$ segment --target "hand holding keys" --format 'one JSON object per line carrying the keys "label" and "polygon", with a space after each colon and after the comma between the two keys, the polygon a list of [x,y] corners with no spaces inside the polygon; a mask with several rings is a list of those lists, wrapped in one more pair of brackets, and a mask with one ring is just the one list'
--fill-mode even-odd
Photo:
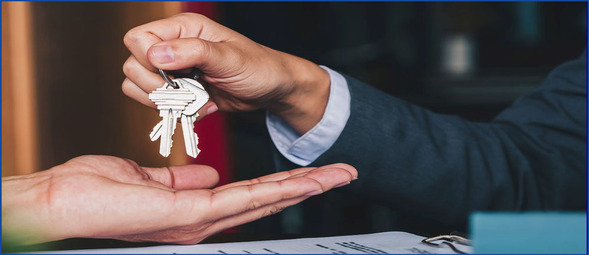
{"label": "hand holding keys", "polygon": [[160,154],[165,157],[169,156],[172,144],[172,136],[176,127],[177,119],[181,119],[186,151],[189,156],[196,158],[200,151],[197,147],[198,143],[198,138],[196,134],[193,130],[193,125],[198,115],[198,110],[203,107],[210,97],[202,85],[193,79],[186,78],[170,79],[162,69],[157,69],[165,82],[163,86],[149,94],[149,99],[155,103],[162,119],[154,128],[150,135],[150,139],[153,141],[160,139]]}

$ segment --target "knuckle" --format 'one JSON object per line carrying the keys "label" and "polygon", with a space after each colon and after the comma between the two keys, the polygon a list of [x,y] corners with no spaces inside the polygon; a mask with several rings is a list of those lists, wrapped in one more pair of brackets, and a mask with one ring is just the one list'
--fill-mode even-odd
{"label": "knuckle", "polygon": [[202,40],[192,40],[192,44],[191,47],[194,53],[198,56],[200,56],[204,54],[208,51],[210,50],[208,44],[206,43]]}
{"label": "knuckle", "polygon": [[263,204],[259,201],[258,200],[254,195],[253,187],[250,184],[248,187],[248,192],[250,195],[250,201],[247,206],[247,209],[248,211],[256,209],[262,207]]}
{"label": "knuckle", "polygon": [[252,201],[248,204],[247,209],[248,211],[253,210],[254,210],[261,207],[263,205],[260,202],[256,201]]}
{"label": "knuckle", "polygon": [[264,215],[265,216],[273,215],[280,212],[284,209],[284,207],[274,206],[270,206],[266,211]]}
{"label": "knuckle", "polygon": [[126,76],[130,76],[129,75],[131,72],[133,68],[132,65],[130,57],[129,59],[127,59],[124,63],[122,67],[123,72]]}
{"label": "knuckle", "polygon": [[290,199],[296,197],[294,194],[290,193],[286,193],[282,195],[281,198],[282,201]]}
{"label": "knuckle", "polygon": [[124,158],[120,158],[120,164],[121,164],[123,168],[127,168],[132,169],[137,171],[141,170],[141,168],[138,163],[130,159]]}
{"label": "knuckle", "polygon": [[182,13],[180,13],[173,16],[175,18],[183,20],[197,21],[201,19],[205,18],[207,17],[203,15],[198,13],[184,12]]}
{"label": "knuckle", "polygon": [[212,50],[213,50],[209,44],[203,40],[193,40],[194,43],[193,43],[192,47],[194,55],[193,57],[199,61],[199,62],[208,59],[213,55]]}
{"label": "knuckle", "polygon": [[126,76],[130,76],[137,68],[139,63],[133,57],[129,57],[125,62],[123,65],[123,72]]}
{"label": "knuckle", "polygon": [[127,96],[129,96],[130,97],[132,93],[131,91],[131,87],[132,85],[128,79],[125,79],[122,84],[121,87],[122,92]]}
{"label": "knuckle", "polygon": [[136,44],[140,39],[143,33],[142,29],[136,28],[134,28],[130,30],[124,35],[123,40],[124,44],[129,48]]}

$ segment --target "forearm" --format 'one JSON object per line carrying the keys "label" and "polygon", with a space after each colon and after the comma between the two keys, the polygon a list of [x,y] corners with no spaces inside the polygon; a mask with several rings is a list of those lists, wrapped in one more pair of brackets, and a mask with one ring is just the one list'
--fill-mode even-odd
{"label": "forearm", "polygon": [[[351,191],[365,195],[406,211],[452,224],[464,224],[469,213],[475,210],[504,210],[561,209],[574,210],[582,208],[584,175],[584,131],[579,121],[567,119],[567,116],[584,116],[584,92],[571,89],[544,96],[545,91],[539,91],[526,97],[532,100],[551,98],[555,95],[567,95],[566,99],[548,103],[539,101],[537,106],[530,102],[522,102],[518,105],[528,105],[530,109],[512,108],[513,115],[491,123],[475,123],[453,116],[437,114],[387,95],[356,81],[350,86],[352,98],[352,113],[346,127],[335,144],[312,165],[338,161],[354,165],[363,178],[349,187]],[[566,116],[561,113],[566,110],[545,108],[546,104],[561,107],[573,108]]]}
{"label": "forearm", "polygon": [[49,196],[46,191],[51,182],[51,176],[38,173],[36,174],[8,177],[2,178],[2,230],[4,242],[14,245],[29,244],[52,240],[55,233],[49,234],[48,229],[50,229],[48,218],[48,209],[47,205]]}
{"label": "forearm", "polygon": [[[362,180],[349,187],[349,191],[360,194],[386,204],[391,207],[422,215],[426,217],[459,224],[466,220],[466,214],[473,205],[468,201],[490,201],[484,198],[491,190],[481,187],[486,191],[471,193],[470,189],[489,176],[473,175],[471,171],[479,171],[484,174],[491,167],[502,168],[506,166],[505,160],[501,161],[502,152],[494,150],[502,145],[498,144],[483,149],[477,148],[482,143],[479,139],[492,140],[491,131],[478,129],[465,120],[453,116],[439,115],[385,94],[359,82],[352,82],[348,79],[352,99],[350,119],[335,144],[312,164],[320,164],[324,162],[341,161],[355,166],[358,170]],[[496,159],[491,166],[484,159],[488,157]],[[510,187],[505,187],[504,194],[513,192]],[[504,197],[509,200],[512,195]]]}

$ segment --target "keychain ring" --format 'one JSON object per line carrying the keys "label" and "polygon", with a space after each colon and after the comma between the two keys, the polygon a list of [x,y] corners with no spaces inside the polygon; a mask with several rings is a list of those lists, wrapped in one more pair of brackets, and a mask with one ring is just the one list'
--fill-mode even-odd
{"label": "keychain ring", "polygon": [[174,89],[178,89],[179,87],[173,80],[169,78],[167,74],[166,74],[164,70],[160,69],[158,69],[158,71],[160,75],[167,84],[168,82],[168,85],[173,87]]}

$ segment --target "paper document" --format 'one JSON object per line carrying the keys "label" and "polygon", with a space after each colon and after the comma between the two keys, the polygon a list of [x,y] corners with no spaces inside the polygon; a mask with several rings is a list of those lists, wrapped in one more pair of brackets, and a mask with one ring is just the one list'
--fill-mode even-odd
{"label": "paper document", "polygon": [[[447,246],[434,247],[421,243],[424,237],[404,232],[383,232],[381,233],[330,237],[291,239],[281,240],[225,243],[186,245],[168,245],[134,248],[100,249],[72,250],[44,252],[38,253],[51,254],[70,254],[75,253],[106,254],[110,253],[123,254],[151,254],[155,253],[160,254],[306,254],[388,254],[422,254],[457,253]],[[465,252],[472,253],[471,247],[456,244],[455,246]]]}

